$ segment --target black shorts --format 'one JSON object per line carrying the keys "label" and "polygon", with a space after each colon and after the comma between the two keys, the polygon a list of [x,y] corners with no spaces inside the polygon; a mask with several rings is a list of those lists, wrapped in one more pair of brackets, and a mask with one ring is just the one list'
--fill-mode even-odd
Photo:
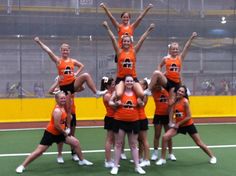
{"label": "black shorts", "polygon": [[190,136],[191,135],[197,133],[198,133],[198,132],[194,124],[192,124],[192,125],[180,127],[178,128],[177,133],[185,134],[185,136],[187,132]]}
{"label": "black shorts", "polygon": [[113,124],[114,118],[112,117],[105,116],[104,121],[104,129],[109,130],[113,130]]}
{"label": "black shorts", "polygon": [[62,134],[58,135],[54,135],[51,133],[45,130],[44,133],[44,134],[40,142],[41,145],[51,146],[54,142],[57,143],[64,142],[65,140],[65,136]]}
{"label": "black shorts", "polygon": [[71,83],[66,85],[60,86],[60,90],[63,91],[67,96],[68,92],[69,91],[70,91],[72,95],[73,93],[74,95],[75,90],[74,89],[74,82],[76,81],[74,81]]}
{"label": "black shorts", "polygon": [[72,114],[71,113],[72,117],[70,125],[71,127],[75,127],[76,125],[76,114]]}
{"label": "black shorts", "polygon": [[140,131],[144,131],[148,130],[148,119],[146,118],[147,119],[139,120]]}
{"label": "black shorts", "polygon": [[113,127],[113,131],[114,133],[118,133],[119,131],[119,129],[121,129],[125,131],[127,133],[131,133],[138,134],[139,132],[139,123],[138,119],[137,121],[130,122],[122,121],[114,119]]}
{"label": "black shorts", "polygon": [[[122,78],[118,77],[117,76],[115,83],[115,85],[119,84],[121,80],[122,81],[124,82],[125,81],[125,77]],[[136,78],[138,77],[135,77],[133,78],[134,82],[138,82],[140,81]]]}
{"label": "black shorts", "polygon": [[167,115],[159,115],[155,114],[153,120],[153,124],[156,125],[165,125],[169,123],[169,116]]}
{"label": "black shorts", "polygon": [[173,88],[174,88],[175,93],[176,92],[180,86],[182,84],[178,83],[177,83],[167,78],[167,83],[165,87],[164,88],[169,92],[170,89]]}

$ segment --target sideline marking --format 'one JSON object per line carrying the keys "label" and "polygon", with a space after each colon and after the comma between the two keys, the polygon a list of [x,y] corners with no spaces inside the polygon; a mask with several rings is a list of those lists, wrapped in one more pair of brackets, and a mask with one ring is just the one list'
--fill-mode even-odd
{"label": "sideline marking", "polygon": [[[27,156],[31,154],[32,153],[17,153],[13,154],[0,154],[0,157],[8,157],[23,156]],[[208,148],[236,148],[236,145],[210,145],[212,146],[208,146]],[[184,147],[174,147],[172,148],[176,150],[189,149],[199,149],[199,147],[197,146],[188,146]],[[103,150],[87,150],[81,151],[84,153],[103,153],[105,152],[104,148]],[[43,155],[56,155],[59,153],[57,152],[47,152],[43,153]],[[65,151],[61,153],[65,154],[69,154],[72,152],[70,151]],[[126,151],[130,151],[130,149],[123,149]],[[150,150],[153,150],[153,148],[150,148]]]}
{"label": "sideline marking", "polygon": [[[20,131],[24,131],[37,130],[44,130],[47,128],[45,127],[43,128],[24,128],[8,129],[0,129],[0,132]],[[227,122],[223,123],[193,123],[197,126],[200,125],[198,126],[202,125],[204,126],[207,125],[236,125],[236,122]],[[98,128],[102,128],[105,126],[77,126],[76,129],[87,129]],[[150,127],[154,126],[152,125],[154,124],[149,124]]]}

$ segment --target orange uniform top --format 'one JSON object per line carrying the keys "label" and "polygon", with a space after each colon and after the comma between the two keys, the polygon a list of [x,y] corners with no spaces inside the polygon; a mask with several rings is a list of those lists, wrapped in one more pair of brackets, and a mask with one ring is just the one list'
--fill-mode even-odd
{"label": "orange uniform top", "polygon": [[[115,110],[110,106],[108,102],[103,99],[103,103],[106,109],[106,115],[105,116],[109,117],[113,117],[114,115]],[[110,93],[110,92],[109,91],[109,93]]]}
{"label": "orange uniform top", "polygon": [[66,123],[67,113],[66,115],[65,109],[60,107],[57,105],[56,105],[53,110],[51,115],[51,119],[47,126],[46,130],[51,133],[55,135],[60,135],[61,133],[55,128],[54,121],[53,113],[55,110],[55,109],[59,108],[62,113],[60,121],[60,125],[62,129],[65,129]]}
{"label": "orange uniform top", "polygon": [[180,83],[180,78],[181,80],[180,75],[181,77],[180,73],[182,64],[180,57],[179,56],[175,58],[166,58],[165,61],[166,68],[166,72],[165,74],[167,78],[177,83]]}
{"label": "orange uniform top", "polygon": [[152,94],[155,104],[155,114],[158,115],[166,115],[170,114],[168,112],[168,102],[169,94],[167,90],[163,89],[159,91],[154,91]]}
{"label": "orange uniform top", "polygon": [[138,108],[139,120],[143,120],[147,118],[145,111],[145,106],[141,106],[139,107]]}
{"label": "orange uniform top", "polygon": [[137,97],[133,92],[133,95],[131,96],[129,96],[124,93],[121,98],[120,101],[121,99],[122,106],[121,106],[115,111],[114,118],[117,120],[131,122],[139,120],[139,116],[137,106]]}
{"label": "orange uniform top", "polygon": [[136,56],[135,52],[133,48],[130,48],[129,51],[125,52],[127,51],[122,50],[118,57],[117,68],[117,77],[122,78],[123,78],[128,75],[133,76],[131,77],[135,78],[137,77],[136,68]]}
{"label": "orange uniform top", "polygon": [[132,39],[133,37],[134,31],[133,26],[130,25],[126,26],[125,26],[122,24],[119,25],[118,37],[118,41],[119,47],[122,47],[122,39],[123,35],[128,34]]}
{"label": "orange uniform top", "polygon": [[[184,106],[185,102],[185,101],[189,101],[185,98],[183,98],[175,104],[174,105],[174,112],[173,110],[174,114],[175,120],[177,123],[185,119],[186,117],[186,111]],[[180,126],[188,126],[193,124],[193,120],[191,119],[189,120],[185,123],[182,125]]]}
{"label": "orange uniform top", "polygon": [[57,66],[59,78],[59,84],[60,86],[67,85],[71,83],[75,80],[74,73],[74,63],[71,58],[69,58],[66,60],[65,60],[61,58],[59,64]]}

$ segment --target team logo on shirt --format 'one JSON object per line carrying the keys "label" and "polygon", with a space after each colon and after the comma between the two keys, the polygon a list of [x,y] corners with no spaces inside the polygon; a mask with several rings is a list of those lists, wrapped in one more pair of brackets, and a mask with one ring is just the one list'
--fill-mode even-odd
{"label": "team logo on shirt", "polygon": [[168,101],[166,96],[165,95],[161,95],[159,99],[159,102],[163,103],[167,103]]}
{"label": "team logo on shirt", "polygon": [[126,109],[133,109],[134,107],[134,106],[131,100],[130,100],[126,101],[126,102],[123,107]]}
{"label": "team logo on shirt", "polygon": [[179,72],[179,70],[178,66],[174,63],[175,64],[171,64],[170,69],[170,71],[175,72]]}
{"label": "team logo on shirt", "polygon": [[179,110],[175,110],[174,114],[175,112],[175,117],[178,118],[179,118],[183,117],[183,113],[178,111]]}
{"label": "team logo on shirt", "polygon": [[123,68],[128,68],[132,69],[133,65],[133,64],[130,60],[129,58],[126,58],[124,62],[122,64]]}
{"label": "team logo on shirt", "polygon": [[71,75],[73,73],[73,69],[72,71],[71,67],[67,66],[66,67],[64,71],[64,74],[67,75]]}

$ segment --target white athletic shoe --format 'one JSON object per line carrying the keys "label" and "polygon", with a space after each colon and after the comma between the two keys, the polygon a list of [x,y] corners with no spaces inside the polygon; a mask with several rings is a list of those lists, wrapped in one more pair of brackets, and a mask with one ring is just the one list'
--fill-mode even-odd
{"label": "white athletic shoe", "polygon": [[210,162],[209,160],[210,164],[216,164],[217,162],[217,158],[215,157],[210,158]]}
{"label": "white athletic shoe", "polygon": [[105,93],[106,95],[107,90],[101,91],[97,90],[96,95],[96,97],[100,97],[104,95]]}
{"label": "white athletic shoe", "polygon": [[64,163],[64,161],[62,157],[57,157],[57,163],[62,164]]}
{"label": "white athletic shoe", "polygon": [[120,156],[122,160],[126,160],[127,158],[125,153],[121,153],[121,156]]}
{"label": "white athletic shoe", "polygon": [[118,167],[113,167],[110,172],[110,174],[115,175],[119,174],[118,173],[118,169],[119,171]]}
{"label": "white athletic shoe", "polygon": [[135,173],[136,172],[142,175],[147,173],[139,166],[140,167],[136,167],[135,169]]}
{"label": "white athletic shoe", "polygon": [[114,167],[114,163],[112,161],[108,161],[108,163],[106,160],[104,164],[105,168],[113,168]]}
{"label": "white athletic shoe", "polygon": [[78,154],[73,154],[72,156],[72,160],[77,162],[78,160],[79,162],[79,159],[77,155]]}
{"label": "white athletic shoe", "polygon": [[22,165],[18,166],[16,169],[16,173],[23,173],[23,172],[25,169],[26,168]]}
{"label": "white athletic shoe", "polygon": [[168,158],[172,161],[176,161],[177,160],[174,154],[169,154],[169,157]]}
{"label": "white athletic shoe", "polygon": [[152,94],[152,93],[149,89],[145,89],[147,90],[144,90],[144,95],[146,95],[151,96]]}
{"label": "white athletic shoe", "polygon": [[149,160],[143,160],[139,165],[140,167],[144,167],[152,165],[151,164]]}
{"label": "white athletic shoe", "polygon": [[94,164],[93,163],[85,159],[83,159],[83,160],[78,162],[79,166],[80,165],[90,166]]}
{"label": "white athletic shoe", "polygon": [[158,155],[155,153],[153,153],[151,157],[152,162],[153,161],[156,161],[158,159]]}
{"label": "white athletic shoe", "polygon": [[166,160],[161,158],[156,162],[156,165],[162,165],[166,164]]}

